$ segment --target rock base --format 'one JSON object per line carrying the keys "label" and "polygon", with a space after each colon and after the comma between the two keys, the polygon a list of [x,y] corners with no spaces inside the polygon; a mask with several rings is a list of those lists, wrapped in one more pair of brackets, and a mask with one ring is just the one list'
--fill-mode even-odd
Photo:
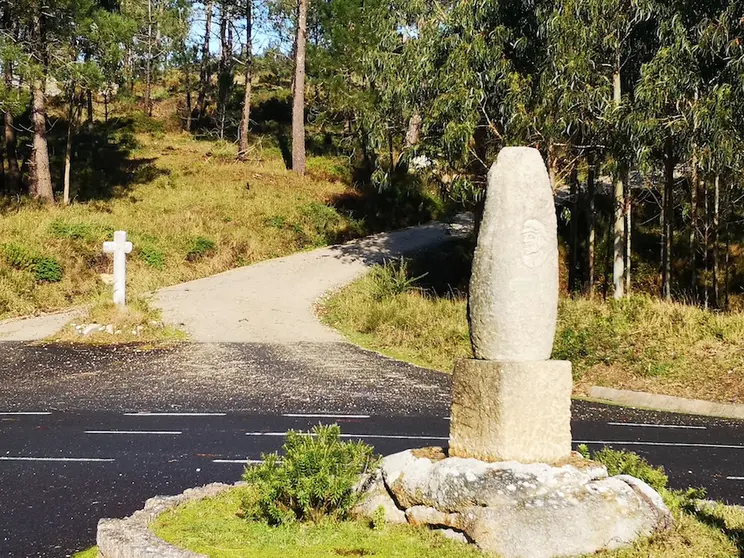
{"label": "rock base", "polygon": [[508,461],[554,463],[569,458],[571,451],[570,410],[572,385],[571,363],[566,361],[507,362],[483,360],[459,360],[454,367],[449,453],[453,456],[466,457],[495,462]]}
{"label": "rock base", "polygon": [[670,527],[672,523],[671,514],[658,494],[640,480],[625,476],[609,477],[605,467],[574,454],[568,464],[557,466],[537,463],[525,464],[513,462],[489,463],[469,458],[447,457],[439,447],[420,450],[409,450],[384,458],[379,470],[359,486],[364,496],[353,512],[358,516],[372,517],[381,506],[389,522],[421,525],[448,530],[450,535],[458,536],[485,551],[495,553],[504,558],[546,558],[587,554],[628,545],[639,538]]}

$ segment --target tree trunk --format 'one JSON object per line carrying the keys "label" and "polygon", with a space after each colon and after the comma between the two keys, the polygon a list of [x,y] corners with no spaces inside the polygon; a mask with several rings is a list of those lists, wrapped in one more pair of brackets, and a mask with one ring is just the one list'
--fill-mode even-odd
{"label": "tree trunk", "polygon": [[729,225],[732,215],[732,204],[731,200],[732,192],[732,187],[729,187],[726,199],[726,220],[724,224],[725,248],[724,267],[724,309],[729,312],[730,308],[729,291],[730,269],[730,242],[731,238]]}
{"label": "tree trunk", "polygon": [[697,253],[698,202],[699,176],[697,155],[694,153],[692,161],[690,192],[690,226],[689,237],[690,255],[691,277],[691,286],[693,298],[697,301],[697,261],[696,263]]}
{"label": "tree trunk", "polygon": [[86,95],[87,99],[86,112],[86,120],[88,129],[92,129],[94,118],[93,98],[93,94],[91,90],[87,88]]}
{"label": "tree trunk", "polygon": [[186,113],[184,127],[185,131],[190,132],[192,125],[192,102],[191,79],[191,71],[190,64],[187,63],[185,73],[186,102]]}
{"label": "tree trunk", "polygon": [[210,55],[211,24],[212,20],[213,4],[213,0],[208,0],[205,4],[205,29],[204,40],[202,46],[202,50],[200,74],[200,88],[197,103],[197,114],[199,118],[203,118],[206,110],[206,96],[211,78],[209,69]]}
{"label": "tree trunk", "polygon": [[[6,191],[13,193],[18,193],[21,189],[21,174],[18,162],[16,133],[14,126],[14,118],[11,110],[6,110],[4,116],[4,129],[5,149],[8,165],[6,177]],[[4,77],[6,86],[8,89],[12,88],[12,63],[8,60],[4,65]]]}
{"label": "tree trunk", "polygon": [[568,287],[570,292],[576,292],[578,285],[579,264],[578,249],[578,211],[579,203],[578,180],[578,164],[574,164],[571,170],[570,181],[571,219],[569,224],[570,248],[570,263]]}
{"label": "tree trunk", "polygon": [[719,308],[719,221],[720,199],[720,175],[716,174],[714,181],[713,216],[712,233],[713,269],[712,279],[713,285],[712,303],[715,308]]}
{"label": "tree trunk", "polygon": [[70,180],[71,160],[72,142],[74,125],[75,113],[74,109],[75,99],[74,90],[69,100],[70,104],[68,114],[68,127],[66,144],[64,170],[63,199],[63,205],[69,205],[70,201]]}
{"label": "tree trunk", "polygon": [[405,147],[409,149],[419,144],[420,140],[422,126],[423,122],[422,117],[417,108],[410,117],[405,138]]}
{"label": "tree trunk", "polygon": [[221,46],[220,57],[218,83],[218,107],[219,135],[220,139],[224,139],[227,114],[227,106],[234,80],[232,72],[232,53],[233,49],[232,32],[232,28],[230,24],[231,15],[228,2],[223,1],[221,5],[220,34],[220,42]]}
{"label": "tree trunk", "polygon": [[709,308],[709,292],[708,285],[709,255],[710,229],[709,193],[708,195],[709,185],[709,181],[705,186],[703,193],[704,199],[704,204],[705,222],[703,244],[703,257],[705,276],[703,287],[704,291],[704,308]]}
{"label": "tree trunk", "polygon": [[595,182],[597,174],[596,171],[597,160],[594,152],[591,150],[587,156],[587,164],[588,168],[587,177],[587,213],[586,217],[587,227],[587,246],[586,293],[590,298],[594,293],[595,262],[595,224],[596,220],[595,215],[595,201],[596,191]]}
{"label": "tree trunk", "polygon": [[671,264],[673,204],[674,171],[675,163],[672,144],[668,139],[666,147],[666,154],[664,162],[665,166],[665,180],[662,205],[663,224],[662,231],[662,295],[665,300],[671,300]]}
{"label": "tree trunk", "polygon": [[248,136],[250,120],[250,111],[252,87],[252,64],[253,60],[252,51],[252,0],[245,0],[246,33],[245,52],[245,67],[244,72],[245,84],[241,123],[239,147],[239,151],[238,155],[240,159],[245,159],[248,147]]}
{"label": "tree trunk", "polygon": [[294,172],[303,176],[305,172],[305,144],[304,111],[305,65],[308,0],[298,0],[298,20],[296,32],[296,39],[293,102],[292,127],[292,167]]}
{"label": "tree trunk", "polygon": [[624,177],[624,203],[625,225],[625,287],[625,296],[630,296],[631,292],[631,266],[632,254],[631,250],[632,244],[632,199],[631,188],[629,178],[629,174],[626,170]]}
{"label": "tree trunk", "polygon": [[5,165],[4,160],[4,146],[0,142],[0,193],[5,194],[11,193],[8,190],[8,185],[6,181]]}
{"label": "tree trunk", "polygon": [[146,62],[146,86],[145,103],[148,116],[152,117],[152,90],[152,61],[153,31],[152,8],[152,0],[148,0],[148,40]]}
{"label": "tree trunk", "polygon": [[[50,171],[47,136],[46,117],[45,78],[46,70],[43,75],[34,77],[32,81],[32,119],[34,132],[32,154],[32,176],[30,192],[32,196],[51,203],[54,202],[53,190]],[[36,43],[36,48],[45,66],[47,62],[45,28],[41,6],[37,5],[33,16],[33,36]]]}
{"label": "tree trunk", "polygon": [[104,122],[108,124],[109,114],[109,95],[108,88],[107,88],[104,94]]}
{"label": "tree trunk", "polygon": [[[624,196],[623,169],[617,169],[614,178],[614,217],[613,272],[614,298],[619,299],[623,297],[625,288],[624,270],[625,250],[624,246],[625,240],[625,218],[624,213],[625,205]],[[620,49],[617,47],[615,72],[613,76],[613,101],[617,107],[621,104],[622,97],[621,74],[621,60]]]}
{"label": "tree trunk", "polygon": [[625,247],[625,235],[624,194],[624,186],[622,174],[618,173],[614,178],[614,196],[613,263],[613,281],[614,291],[613,295],[616,300],[624,297],[625,284],[624,273]]}

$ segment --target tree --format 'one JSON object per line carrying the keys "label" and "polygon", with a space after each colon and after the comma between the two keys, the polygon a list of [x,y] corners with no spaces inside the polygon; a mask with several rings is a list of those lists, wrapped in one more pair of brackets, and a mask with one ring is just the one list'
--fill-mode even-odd
{"label": "tree", "polygon": [[50,169],[47,135],[46,112],[46,77],[49,65],[47,35],[47,15],[44,11],[40,0],[31,0],[31,36],[30,43],[36,56],[31,85],[32,101],[33,143],[31,158],[31,180],[30,191],[32,196],[50,203],[54,203],[54,197]]}
{"label": "tree", "polygon": [[252,52],[253,44],[253,27],[252,0],[244,0],[245,3],[244,14],[246,22],[244,52],[244,76],[245,82],[240,131],[238,155],[240,159],[244,159],[246,155],[248,147],[248,137],[250,118],[250,112],[252,85],[252,74],[253,56]]}
{"label": "tree", "polygon": [[211,79],[210,68],[210,50],[211,26],[213,11],[213,0],[207,0],[205,4],[205,29],[202,47],[200,74],[200,84],[199,93],[197,101],[196,113],[199,118],[203,118],[206,110],[207,94]]}
{"label": "tree", "polygon": [[296,29],[294,65],[292,124],[292,170],[299,175],[304,175],[305,171],[305,103],[304,99],[305,87],[305,70],[306,56],[308,0],[298,0],[298,13]]}

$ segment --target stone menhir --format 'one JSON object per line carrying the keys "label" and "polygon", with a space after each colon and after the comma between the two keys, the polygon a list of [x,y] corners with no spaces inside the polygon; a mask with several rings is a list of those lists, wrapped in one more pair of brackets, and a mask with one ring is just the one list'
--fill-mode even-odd
{"label": "stone menhir", "polygon": [[469,316],[474,359],[457,362],[454,371],[450,455],[491,461],[556,462],[569,457],[571,452],[570,409],[572,382],[570,362],[549,360],[555,333],[558,297],[558,260],[556,215],[551,184],[540,153],[535,148],[507,147],[502,150],[489,173],[484,214],[479,233],[470,285]]}

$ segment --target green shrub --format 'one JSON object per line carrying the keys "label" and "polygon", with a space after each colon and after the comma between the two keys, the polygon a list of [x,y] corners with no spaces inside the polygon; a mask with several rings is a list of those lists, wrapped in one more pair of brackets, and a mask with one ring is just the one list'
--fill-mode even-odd
{"label": "green shrub", "polygon": [[265,225],[271,227],[275,228],[280,229],[284,228],[286,224],[286,219],[282,216],[271,216],[264,219]]}
{"label": "green shrub", "polygon": [[146,245],[138,248],[137,252],[140,259],[153,268],[160,270],[165,267],[165,257],[162,251],[154,247]]}
{"label": "green shrub", "polygon": [[414,289],[417,281],[426,276],[426,273],[416,277],[410,277],[408,269],[408,263],[402,256],[398,261],[390,260],[386,261],[381,265],[376,266],[371,273],[372,284],[374,285],[372,294],[375,300],[379,301],[402,294]]}
{"label": "green shrub", "polygon": [[[663,467],[655,467],[650,464],[643,458],[635,453],[624,451],[619,451],[608,448],[604,448],[591,454],[591,459],[600,463],[606,466],[610,476],[623,474],[635,477],[645,482],[654,489],[658,491],[665,489],[668,482],[668,478],[664,471]],[[579,450],[583,455],[588,456],[588,452],[585,446]]]}
{"label": "green shrub", "polygon": [[50,282],[50,283],[62,281],[63,272],[62,267],[57,260],[51,257],[38,257],[34,266],[34,274],[37,281]]}
{"label": "green shrub", "polygon": [[82,222],[68,222],[59,218],[52,221],[48,228],[48,233],[57,238],[63,238],[93,242],[98,242],[103,240],[112,236],[114,231],[113,227],[104,226]]}
{"label": "green shrub", "polygon": [[32,251],[23,246],[12,244],[7,244],[2,246],[2,254],[6,262],[15,269],[20,270],[29,270],[33,271],[37,257]]}
{"label": "green shrub", "polygon": [[13,244],[2,245],[1,251],[6,262],[12,267],[17,270],[33,272],[34,276],[37,281],[51,282],[57,282],[61,281],[63,274],[63,270],[60,264],[55,258],[46,256],[41,256],[24,246]]}
{"label": "green shrub", "polygon": [[325,517],[343,519],[356,502],[358,496],[353,489],[361,474],[377,466],[372,447],[361,442],[341,442],[341,428],[336,425],[328,426],[318,425],[312,429],[311,434],[289,431],[283,448],[284,456],[282,461],[276,453],[261,456],[264,463],[246,469],[242,479],[255,487],[243,501],[241,510],[248,519],[267,521],[272,526],[306,520],[316,522]]}
{"label": "green shrub", "polygon": [[213,241],[204,237],[197,237],[192,242],[186,256],[186,261],[196,261],[204,257],[212,254],[215,250],[216,246]]}

